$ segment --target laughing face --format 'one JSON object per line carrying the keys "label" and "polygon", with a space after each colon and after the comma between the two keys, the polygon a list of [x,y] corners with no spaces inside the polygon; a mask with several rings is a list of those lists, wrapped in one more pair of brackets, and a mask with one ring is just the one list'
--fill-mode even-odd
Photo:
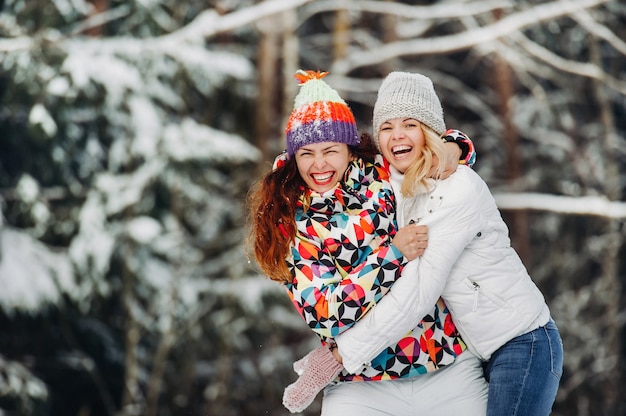
{"label": "laughing face", "polygon": [[347,145],[342,143],[330,142],[322,142],[303,146],[296,151],[295,158],[299,173],[309,188],[319,193],[322,193],[331,189],[342,179],[349,164],[353,157]]}
{"label": "laughing face", "polygon": [[378,134],[381,152],[394,168],[403,173],[407,170],[420,155],[425,143],[425,139],[420,122],[412,118],[397,118],[385,121],[382,125]]}

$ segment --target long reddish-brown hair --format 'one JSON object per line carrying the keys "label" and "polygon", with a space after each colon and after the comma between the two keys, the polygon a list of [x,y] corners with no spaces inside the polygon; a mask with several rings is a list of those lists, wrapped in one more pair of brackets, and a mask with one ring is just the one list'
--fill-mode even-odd
{"label": "long reddish-brown hair", "polygon": [[[263,272],[273,280],[283,283],[288,283],[292,282],[292,276],[285,260],[289,254],[290,246],[296,235],[296,227],[295,218],[297,201],[306,191],[306,185],[298,171],[295,157],[291,157],[285,164],[269,172],[262,178],[252,185],[248,194],[247,202],[249,233],[247,241],[248,250],[252,252],[255,260]],[[356,157],[372,162],[378,151],[371,137],[367,134],[361,134],[360,145],[353,147],[349,147],[352,154]]]}

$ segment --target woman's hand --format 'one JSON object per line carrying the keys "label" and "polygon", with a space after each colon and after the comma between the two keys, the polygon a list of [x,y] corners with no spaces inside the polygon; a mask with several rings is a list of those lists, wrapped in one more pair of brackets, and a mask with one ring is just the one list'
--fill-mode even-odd
{"label": "woman's hand", "polygon": [[343,360],[338,347],[331,349],[333,356],[338,363],[342,364],[343,362]]}
{"label": "woman's hand", "polygon": [[294,370],[299,374],[299,378],[285,389],[283,396],[283,405],[292,413],[301,412],[311,404],[319,392],[337,377],[344,367],[339,363],[334,356],[334,352],[337,348],[330,349],[328,345],[322,345],[312,351],[303,358],[294,363]]}
{"label": "woman's hand", "polygon": [[428,243],[428,227],[424,225],[410,224],[398,230],[391,243],[410,261],[422,255],[427,247]]}
{"label": "woman's hand", "polygon": [[445,151],[444,169],[438,177],[437,176],[436,168],[438,164],[438,158],[433,154],[433,160],[432,167],[429,173],[429,178],[440,179],[444,179],[448,177],[455,172],[459,164],[459,160],[462,154],[462,150],[456,143],[452,142],[447,142],[444,144],[446,152]]}

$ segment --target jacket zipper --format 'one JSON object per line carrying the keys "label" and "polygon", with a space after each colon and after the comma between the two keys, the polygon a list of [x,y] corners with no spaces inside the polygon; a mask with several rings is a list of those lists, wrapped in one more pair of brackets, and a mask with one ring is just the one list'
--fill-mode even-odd
{"label": "jacket zipper", "polygon": [[[463,341],[469,349],[475,355],[483,361],[487,361],[483,355],[481,350],[480,352],[473,344],[471,339],[463,338]],[[480,286],[477,282],[470,281],[474,289],[474,293],[473,312],[476,312],[478,307],[478,301]],[[404,217],[406,209],[406,206],[408,199],[403,199],[399,205],[398,203],[398,211],[400,211],[400,206],[402,210],[402,216]],[[417,223],[419,224],[423,218],[423,216],[416,218],[410,218],[409,224]],[[463,334],[462,323],[459,322],[454,324],[459,332]],[[424,212],[423,215],[427,215]],[[362,370],[365,371],[365,368]]]}
{"label": "jacket zipper", "polygon": [[[467,336],[462,336],[465,332],[463,328],[463,323],[461,319],[461,322],[455,322],[455,327],[456,325],[457,330],[461,335],[463,341],[471,352],[478,357],[481,361],[487,361],[481,351],[476,348],[472,341],[471,337]],[[474,288],[474,305],[473,310],[476,311],[478,304],[478,292],[480,288],[479,284],[473,281],[470,281]]]}
{"label": "jacket zipper", "polygon": [[480,286],[479,284],[473,281],[471,282],[474,287],[474,300],[472,312],[476,312],[478,305],[478,298],[479,294]]}

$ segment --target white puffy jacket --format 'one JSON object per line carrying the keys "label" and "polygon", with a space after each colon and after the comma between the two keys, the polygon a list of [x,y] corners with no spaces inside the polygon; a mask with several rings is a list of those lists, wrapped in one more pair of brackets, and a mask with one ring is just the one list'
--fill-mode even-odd
{"label": "white puffy jacket", "polygon": [[441,296],[450,310],[456,326],[471,352],[487,361],[493,352],[513,338],[545,325],[550,319],[550,312],[542,294],[528,274],[518,255],[511,246],[507,227],[485,182],[472,169],[460,165],[456,172],[447,179],[434,181],[434,190],[404,199],[399,189],[404,176],[392,168],[391,178],[398,205],[398,221],[400,228],[413,220],[429,227],[429,243],[424,255],[408,264],[390,292],[352,328],[336,338],[345,368],[352,373],[358,373],[362,367],[386,347],[396,342],[417,324]]}

